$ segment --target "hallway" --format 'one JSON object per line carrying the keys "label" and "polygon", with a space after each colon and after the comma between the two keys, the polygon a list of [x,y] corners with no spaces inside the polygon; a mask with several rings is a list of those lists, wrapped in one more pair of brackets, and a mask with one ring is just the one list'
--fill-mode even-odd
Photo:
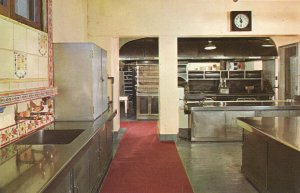
{"label": "hallway", "polygon": [[131,121],[129,122],[122,122],[121,127],[127,128],[119,144],[117,151],[106,176],[101,189],[101,193],[183,193],[193,193],[192,189],[179,156],[174,142],[159,142],[157,136],[157,121]]}
{"label": "hallway", "polygon": [[[217,143],[192,143],[188,141],[178,140],[176,143],[177,150],[173,148],[175,144],[168,142],[158,143],[156,132],[157,126],[155,121],[124,121],[120,123],[122,128],[119,135],[123,135],[118,145],[117,151],[107,176],[103,184],[101,193],[125,193],[129,192],[154,193],[162,192],[164,193],[173,192],[183,193],[192,192],[188,189],[179,190],[182,185],[177,183],[179,182],[192,187],[194,193],[257,193],[256,189],[247,181],[241,172],[241,143],[237,142]],[[173,188],[168,190],[167,185]]]}

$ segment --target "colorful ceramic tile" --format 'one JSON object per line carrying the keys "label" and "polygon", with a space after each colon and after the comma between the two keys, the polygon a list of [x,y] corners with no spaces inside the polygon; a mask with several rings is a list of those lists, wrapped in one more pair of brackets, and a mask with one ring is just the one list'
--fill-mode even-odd
{"label": "colorful ceramic tile", "polygon": [[48,52],[48,38],[46,34],[39,33],[38,37],[39,51],[42,56],[46,56]]}
{"label": "colorful ceramic tile", "polygon": [[27,132],[27,123],[25,122],[21,122],[23,123],[18,124],[18,128],[19,136],[22,136],[26,134]]}
{"label": "colorful ceramic tile", "polygon": [[1,142],[2,144],[1,145],[7,144],[10,140],[11,136],[11,131],[9,127],[7,128],[6,128],[2,130],[1,131]]}
{"label": "colorful ceramic tile", "polygon": [[9,127],[10,129],[10,133],[11,133],[10,137],[10,141],[14,141],[18,139],[19,136],[18,129],[17,125],[16,125]]}
{"label": "colorful ceramic tile", "polygon": [[16,77],[18,77],[20,79],[25,77],[27,73],[27,54],[25,53],[18,52],[14,52],[15,56],[15,73]]}

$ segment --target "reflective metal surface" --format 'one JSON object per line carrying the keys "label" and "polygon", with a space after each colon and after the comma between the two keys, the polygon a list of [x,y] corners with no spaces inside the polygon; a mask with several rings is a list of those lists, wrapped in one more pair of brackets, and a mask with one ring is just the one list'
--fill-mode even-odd
{"label": "reflective metal surface", "polygon": [[[33,145],[13,143],[6,146],[0,149],[1,156],[0,157],[0,192],[3,193],[29,193],[42,192],[52,182],[55,177],[61,173],[63,169],[78,152],[81,149],[85,146],[87,142],[91,140],[97,130],[103,127],[107,120],[111,119],[115,116],[116,112],[106,111],[103,115],[94,121],[70,122],[72,121],[64,122],[56,122],[48,126],[57,130],[78,129],[86,129],[74,139],[72,143],[66,144],[31,144]],[[17,160],[27,160],[33,156],[24,151],[29,148],[33,149],[35,152],[47,150],[49,153],[49,148],[55,149],[55,153],[52,154],[53,156],[51,164],[46,164],[43,168],[43,174],[41,174],[40,166],[40,162],[31,162],[28,164],[17,165]],[[40,156],[35,153],[36,159],[40,160]],[[19,154],[25,155],[18,158]]]}
{"label": "reflective metal surface", "polygon": [[241,127],[251,132],[255,132],[273,139],[274,140],[298,151],[300,151],[300,117],[249,117],[247,118],[238,118],[237,124]]}
{"label": "reflective metal surface", "polygon": [[230,110],[300,110],[300,103],[296,102],[275,101],[208,101],[210,102],[188,104],[191,111],[192,110],[201,110]]}
{"label": "reflective metal surface", "polygon": [[40,130],[29,136],[18,142],[17,144],[68,144],[70,143],[84,131],[85,130],[79,129],[75,129],[77,130]]}

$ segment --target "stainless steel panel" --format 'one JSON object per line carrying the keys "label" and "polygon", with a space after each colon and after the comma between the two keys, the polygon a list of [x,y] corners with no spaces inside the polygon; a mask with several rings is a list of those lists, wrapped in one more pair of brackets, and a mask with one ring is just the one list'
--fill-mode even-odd
{"label": "stainless steel panel", "polygon": [[225,112],[223,111],[192,111],[191,115],[192,120],[192,124],[191,133],[192,141],[198,140],[201,141],[214,141],[219,138],[223,138],[226,136],[225,127]]}
{"label": "stainless steel panel", "polygon": [[290,115],[289,110],[279,110],[281,111],[275,110],[263,110],[261,111],[256,111],[256,115],[254,116],[261,117],[269,117],[284,116],[288,116]]}
{"label": "stainless steel panel", "polygon": [[59,94],[55,98],[55,116],[56,120],[93,120],[93,113],[92,92],[92,69],[90,66],[92,59],[91,44],[54,44],[54,84],[58,89]]}
{"label": "stainless steel panel", "polygon": [[107,88],[106,57],[106,52],[92,43],[56,43],[54,46],[54,83],[58,90],[59,94],[55,99],[55,118],[59,121],[79,121],[94,120],[102,114],[107,108]]}
{"label": "stainless steel panel", "polygon": [[242,141],[242,130],[236,123],[236,118],[239,117],[254,117],[255,115],[255,111],[227,111],[225,112],[226,126],[226,137],[231,137],[229,138],[235,139],[241,141]]}

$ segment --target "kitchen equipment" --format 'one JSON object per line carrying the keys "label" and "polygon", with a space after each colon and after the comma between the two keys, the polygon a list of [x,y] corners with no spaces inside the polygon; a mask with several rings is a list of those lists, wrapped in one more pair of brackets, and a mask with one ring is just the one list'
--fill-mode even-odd
{"label": "kitchen equipment", "polygon": [[107,54],[105,50],[92,43],[54,43],[54,81],[55,87],[58,87],[58,95],[55,99],[55,117],[57,121],[81,121],[94,120],[106,111],[108,107],[107,80],[106,62]]}
{"label": "kitchen equipment", "polygon": [[245,86],[245,89],[249,95],[250,92],[251,94],[254,89],[254,86],[252,85],[248,85],[250,86]]}

